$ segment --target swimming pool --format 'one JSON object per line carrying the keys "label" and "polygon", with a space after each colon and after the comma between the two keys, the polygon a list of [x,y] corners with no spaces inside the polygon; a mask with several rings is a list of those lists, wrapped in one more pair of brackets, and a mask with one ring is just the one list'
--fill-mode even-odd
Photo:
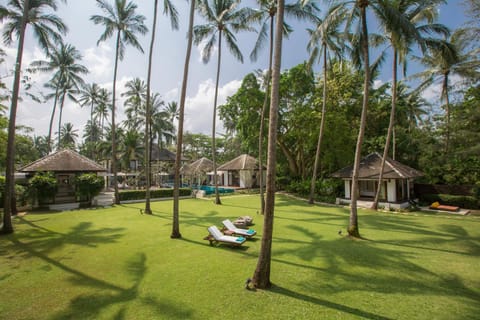
{"label": "swimming pool", "polygon": [[[204,190],[208,196],[209,195],[215,193],[215,187],[213,186],[208,186],[202,185],[201,187],[200,185],[200,190]],[[235,190],[232,188],[218,187],[218,189],[219,193],[223,194],[228,193],[233,193]]]}

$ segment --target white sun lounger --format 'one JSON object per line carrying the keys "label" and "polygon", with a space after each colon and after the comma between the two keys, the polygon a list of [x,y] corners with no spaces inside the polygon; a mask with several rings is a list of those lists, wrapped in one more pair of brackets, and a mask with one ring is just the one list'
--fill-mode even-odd
{"label": "white sun lounger", "polygon": [[211,245],[213,245],[213,242],[224,243],[226,243],[232,245],[239,246],[243,244],[246,240],[246,238],[242,237],[224,235],[216,226],[207,227],[209,232],[211,234],[204,239],[209,240]]}
{"label": "white sun lounger", "polygon": [[256,231],[252,229],[244,229],[238,228],[228,219],[227,219],[223,221],[222,222],[226,229],[234,233],[234,234],[246,237],[251,237],[255,235],[256,235]]}

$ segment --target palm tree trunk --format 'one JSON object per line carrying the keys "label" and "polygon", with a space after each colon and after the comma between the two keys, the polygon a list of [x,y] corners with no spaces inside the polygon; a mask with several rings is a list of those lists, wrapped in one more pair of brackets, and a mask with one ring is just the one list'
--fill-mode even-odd
{"label": "palm tree trunk", "polygon": [[372,205],[372,209],[377,210],[378,206],[384,172],[385,162],[389,152],[389,148],[391,140],[393,130],[395,122],[396,103],[397,95],[397,51],[394,47],[393,52],[393,68],[392,91],[392,100],[389,123],[385,145],[380,168],[379,175],[375,197]]}
{"label": "palm tree trunk", "polygon": [[271,253],[273,230],[275,195],[276,156],[276,147],[279,99],[279,88],[281,63],[283,28],[284,6],[284,0],[279,0],[277,10],[277,18],[275,30],[275,43],[272,79],[271,97],[269,119],[268,151],[267,164],[266,197],[263,233],[261,243],[261,247],[257,264],[253,277],[252,282],[255,287],[264,289],[271,286],[270,276],[271,258]]}
{"label": "palm tree trunk", "polygon": [[184,72],[181,93],[178,125],[177,134],[176,157],[175,166],[174,189],[173,221],[171,238],[181,238],[179,223],[179,195],[180,173],[183,138],[184,114],[189,68],[193,38],[193,30],[195,6],[195,0],[190,0],[190,11],[189,20],[188,39],[187,48],[184,66]]}
{"label": "palm tree trunk", "polygon": [[217,68],[216,81],[214,101],[213,117],[212,132],[212,157],[214,177],[215,193],[215,204],[222,204],[219,196],[218,185],[217,167],[216,158],[216,138],[215,140],[216,132],[216,114],[218,94],[219,79],[220,75],[221,59],[221,50],[222,30],[220,30],[218,35],[219,39],[218,44],[218,55]]}
{"label": "palm tree trunk", "polygon": [[269,66],[267,72],[266,82],[265,89],[265,95],[264,102],[262,107],[260,123],[259,134],[259,174],[261,213],[263,215],[265,211],[264,185],[263,166],[263,137],[264,127],[265,115],[267,111],[268,103],[268,99],[270,91],[270,87],[272,72],[273,55],[274,39],[274,17],[273,14],[270,18],[270,29],[269,62]]}
{"label": "palm tree trunk", "polygon": [[[96,139],[95,137],[92,133],[90,138],[91,144],[90,149],[91,147],[91,159],[95,161],[95,153],[96,155],[95,148],[96,145],[95,140]],[[94,107],[94,103],[93,100],[91,104],[90,117],[90,124],[92,127],[92,131],[94,130],[93,125],[93,119]]]}
{"label": "palm tree trunk", "polygon": [[112,97],[112,108],[111,113],[112,117],[111,121],[112,125],[111,124],[112,132],[112,143],[111,168],[113,175],[114,188],[115,204],[120,204],[119,192],[118,188],[117,177],[117,155],[116,137],[115,114],[116,92],[116,83],[118,63],[119,56],[120,36],[120,30],[117,34],[116,45],[116,50],[114,70],[113,84]]}
{"label": "palm tree trunk", "polygon": [[354,164],[352,178],[351,201],[350,217],[349,221],[348,232],[350,236],[359,238],[360,236],[358,225],[357,200],[358,198],[358,178],[361,155],[361,151],[363,142],[366,123],[369,98],[370,72],[369,59],[369,54],[368,33],[366,17],[366,8],[368,5],[368,0],[360,0],[358,1],[361,12],[361,17],[363,40],[361,45],[364,58],[364,63],[365,73],[363,99],[360,125],[356,147]]}
{"label": "palm tree trunk", "polygon": [[65,90],[62,95],[60,109],[59,113],[58,128],[58,138],[57,151],[61,149],[61,125],[63,110],[65,98],[66,92]]}
{"label": "palm tree trunk", "polygon": [[443,84],[443,88],[442,92],[444,92],[445,98],[446,121],[446,130],[445,149],[445,153],[447,156],[449,152],[450,136],[450,114],[449,95],[448,86],[449,78],[449,74],[447,71],[444,76]]}
{"label": "palm tree trunk", "polygon": [[13,89],[10,112],[7,143],[5,181],[4,202],[3,227],[0,233],[9,234],[14,232],[11,217],[15,210],[15,203],[12,203],[15,198],[14,162],[15,156],[15,140],[16,116],[20,84],[20,74],[23,55],[24,40],[28,14],[30,5],[29,4],[29,0],[24,0],[24,7],[21,27],[20,28],[19,40],[17,52]]}
{"label": "palm tree trunk", "polygon": [[323,137],[326,109],[326,105],[327,93],[326,89],[327,85],[327,59],[326,55],[327,53],[327,49],[326,44],[323,44],[323,73],[324,71],[323,77],[324,83],[323,92],[322,115],[320,127],[319,132],[319,136],[317,144],[317,148],[316,152],[314,165],[313,172],[310,189],[309,203],[312,204],[314,203],[315,187],[317,176],[317,172],[320,160],[321,149],[321,145]]}
{"label": "palm tree trunk", "polygon": [[49,131],[47,140],[47,145],[48,153],[52,152],[51,151],[51,138],[53,126],[53,122],[56,110],[56,108],[58,97],[58,88],[57,86],[55,94],[54,103],[50,120],[49,127]]}
{"label": "palm tree trunk", "polygon": [[151,181],[150,158],[150,133],[151,113],[150,96],[151,74],[153,55],[154,43],[155,39],[157,15],[158,0],[154,0],[154,13],[153,20],[152,33],[150,45],[147,80],[146,105],[145,135],[145,157],[144,161],[146,184],[145,211],[146,214],[152,214],[150,203],[150,189]]}

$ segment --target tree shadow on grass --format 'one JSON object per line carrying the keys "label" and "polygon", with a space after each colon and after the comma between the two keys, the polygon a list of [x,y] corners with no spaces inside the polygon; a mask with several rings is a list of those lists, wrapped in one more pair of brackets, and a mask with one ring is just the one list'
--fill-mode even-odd
{"label": "tree shadow on grass", "polygon": [[86,246],[94,248],[101,244],[113,243],[123,236],[122,232],[125,228],[109,228],[93,229],[91,223],[82,222],[75,226],[65,233],[53,231],[39,226],[33,221],[23,219],[22,223],[28,224],[31,228],[27,232],[17,233],[7,236],[12,245],[4,251],[13,257],[24,258],[34,257],[46,263],[46,268],[59,268],[69,276],[73,287],[85,286],[95,290],[94,294],[81,295],[72,299],[68,308],[51,317],[51,319],[94,319],[102,316],[102,312],[109,312],[111,307],[115,314],[112,319],[127,319],[127,312],[129,303],[133,302],[142,304],[142,309],[148,310],[159,317],[175,319],[183,319],[192,317],[192,311],[184,307],[176,307],[174,301],[161,301],[150,295],[142,295],[139,289],[142,281],[147,271],[146,262],[146,255],[142,253],[137,254],[128,262],[126,267],[133,283],[131,287],[125,288],[96,276],[84,272],[78,268],[63,263],[65,256],[60,259],[55,259],[48,254],[54,250],[61,249],[66,245]]}
{"label": "tree shadow on grass", "polygon": [[75,245],[94,248],[98,246],[98,244],[113,243],[118,241],[118,239],[122,237],[122,233],[126,228],[108,228],[94,229],[92,222],[82,222],[73,227],[67,232],[57,232],[36,224],[37,220],[26,219],[23,217],[19,217],[20,223],[28,225],[31,229],[20,234],[17,233],[14,239],[20,240],[28,242],[30,247],[34,250],[40,251],[45,255],[54,250],[59,249],[67,245]]}
{"label": "tree shadow on grass", "polygon": [[[110,318],[115,319],[128,319],[127,312],[128,308],[128,304],[134,302],[141,305],[141,310],[148,310],[158,316],[173,319],[182,319],[191,318],[193,311],[185,307],[177,307],[173,301],[161,301],[157,298],[151,295],[143,296],[140,287],[147,271],[146,260],[148,259],[144,253],[138,253],[128,261],[126,268],[133,283],[129,288],[116,288],[109,290],[102,289],[100,293],[78,296],[72,300],[68,309],[57,314],[53,319],[71,319],[75,318],[94,319],[101,317],[105,309],[112,309],[114,313]],[[95,283],[90,283],[81,277],[72,277],[71,282],[76,286],[95,286]],[[142,318],[142,314],[135,313],[135,317]]]}
{"label": "tree shadow on grass", "polygon": [[[292,240],[290,245],[286,249],[275,251],[273,260],[290,266],[307,268],[317,271],[315,280],[305,281],[299,284],[304,287],[305,292],[339,293],[344,291],[375,292],[383,295],[394,294],[407,294],[420,297],[434,295],[456,298],[461,297],[467,299],[462,301],[465,305],[465,309],[470,308],[472,315],[479,311],[473,307],[480,299],[480,293],[467,286],[458,275],[445,273],[438,274],[417,263],[417,257],[422,253],[415,251],[396,250],[391,246],[383,246],[379,247],[375,241],[353,241],[346,237],[328,241],[323,240],[315,233],[306,228],[291,225],[290,228],[299,232],[305,238],[310,240],[302,241]],[[325,267],[319,268],[311,266],[309,261],[320,256],[326,262]],[[283,256],[287,257],[292,256],[298,259],[284,259]],[[328,283],[317,279],[328,279]],[[288,238],[282,240],[288,243]]]}
{"label": "tree shadow on grass", "polygon": [[392,319],[390,318],[366,311],[329,301],[315,297],[292,291],[286,288],[274,285],[270,291],[274,293],[290,297],[296,299],[315,304],[319,306],[327,308],[336,310],[351,315],[356,316],[367,319],[372,319],[385,320]]}

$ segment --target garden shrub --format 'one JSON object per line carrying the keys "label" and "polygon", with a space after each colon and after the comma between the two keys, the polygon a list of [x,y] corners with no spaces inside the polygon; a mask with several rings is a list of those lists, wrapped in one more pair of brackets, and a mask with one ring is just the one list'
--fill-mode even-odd
{"label": "garden shrub", "polygon": [[[26,205],[27,199],[27,190],[24,186],[17,184],[15,184],[15,194],[17,205],[21,206]],[[3,208],[4,204],[5,181],[5,176],[0,176],[0,208]]]}
{"label": "garden shrub", "polygon": [[[119,193],[120,201],[137,200],[141,200],[145,199],[146,195],[146,190],[127,190],[125,191],[120,191]],[[167,189],[162,189],[150,190],[150,199],[161,198],[168,198],[173,197],[173,189],[169,188],[165,188]],[[192,192],[191,188],[180,188],[179,193],[180,196],[190,196]]]}
{"label": "garden shrub", "polygon": [[[338,179],[320,179],[316,181],[315,192],[315,200],[325,202],[334,203],[337,196],[340,196],[343,190],[343,181]],[[285,191],[304,197],[308,197],[310,193],[311,184],[311,180],[295,180],[290,182],[290,184],[285,187]]]}
{"label": "garden shrub", "polygon": [[37,198],[40,204],[49,203],[54,197],[56,193],[57,189],[57,181],[54,174],[51,172],[37,172],[34,177],[29,180],[28,187],[28,191],[29,195],[33,200]]}
{"label": "garden shrub", "polygon": [[104,184],[104,178],[100,177],[93,173],[87,173],[79,175],[75,179],[75,183],[77,195],[81,197],[80,198],[90,202],[92,198],[99,194],[103,188]]}

